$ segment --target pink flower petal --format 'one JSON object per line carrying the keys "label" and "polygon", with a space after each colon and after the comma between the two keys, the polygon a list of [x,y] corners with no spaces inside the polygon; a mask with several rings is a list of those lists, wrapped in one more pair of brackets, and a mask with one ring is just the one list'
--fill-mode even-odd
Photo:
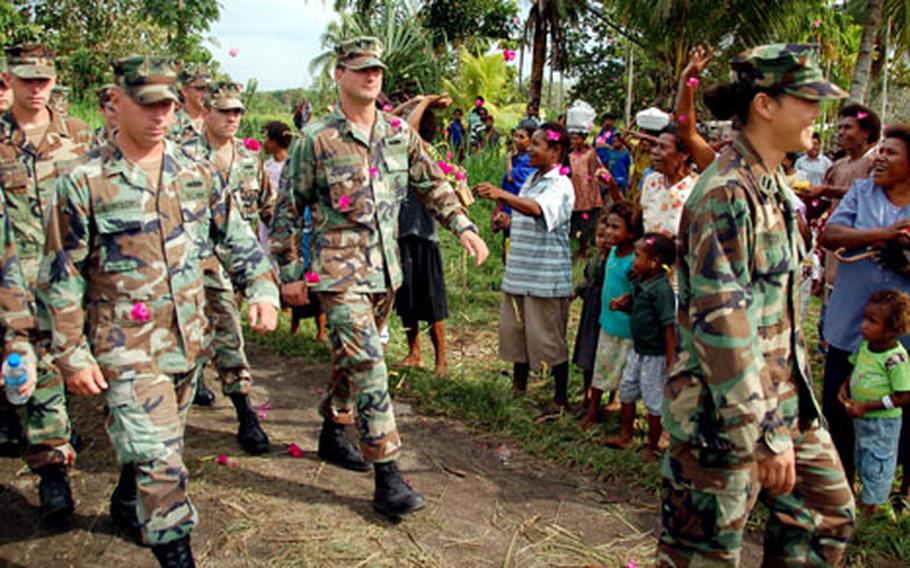
{"label": "pink flower petal", "polygon": [[386,104],[382,106],[382,111],[386,113],[390,113],[394,110],[392,105],[390,104]]}
{"label": "pink flower petal", "polygon": [[869,116],[870,115],[866,112],[858,112],[856,116],[857,120],[862,120]]}
{"label": "pink flower petal", "polygon": [[687,121],[687,119],[686,115],[681,115],[678,117],[678,121],[681,123],[683,123]]}
{"label": "pink flower petal", "polygon": [[583,220],[588,220],[589,218],[589,214],[585,212],[586,213],[582,213],[582,216]]}
{"label": "pink flower petal", "polygon": [[390,124],[393,128],[397,128],[396,129],[401,127],[402,122],[401,120],[397,118],[392,118],[394,119],[390,120]]}
{"label": "pink flower petal", "polygon": [[273,409],[272,405],[267,402],[260,405],[256,408],[259,410],[263,410],[268,411]]}
{"label": "pink flower petal", "polygon": [[228,51],[228,55],[232,58],[236,58],[239,54],[239,50],[236,48],[232,48]]}
{"label": "pink flower petal", "polygon": [[233,469],[237,468],[237,462],[233,460],[232,460],[228,462],[227,465],[230,469]]}
{"label": "pink flower petal", "polygon": [[699,78],[695,77],[691,77],[686,80],[687,85],[691,88],[698,86],[700,82]]}
{"label": "pink flower petal", "polygon": [[637,562],[635,561],[630,561],[630,562],[626,564],[626,568],[638,568]]}
{"label": "pink flower petal", "polygon": [[259,152],[261,148],[259,141],[254,138],[244,138],[243,143],[244,147],[251,151],[255,152]]}
{"label": "pink flower petal", "polygon": [[350,206],[351,200],[350,196],[346,195],[339,196],[338,205],[340,210],[343,211],[347,210]]}
{"label": "pink flower petal", "polygon": [[447,161],[451,161],[453,159],[453,155],[451,151],[447,151],[446,154],[446,159]]}
{"label": "pink flower petal", "polygon": [[611,174],[607,171],[605,170],[600,174],[600,178],[607,182],[611,180],[612,178]]}
{"label": "pink flower petal", "polygon": [[145,303],[141,302],[136,302],[133,306],[130,313],[130,319],[141,322],[148,322],[151,318],[151,314],[148,309]]}
{"label": "pink flower petal", "polygon": [[374,167],[370,167],[369,172],[371,177],[375,177],[374,178],[378,176],[379,172],[378,168]]}
{"label": "pink flower petal", "polygon": [[559,171],[560,175],[566,176],[570,174],[570,168],[566,166],[560,166]]}
{"label": "pink flower petal", "polygon": [[475,100],[475,105],[476,107],[480,107],[484,106],[484,102],[482,99],[478,98],[476,99]]}
{"label": "pink flower petal", "polygon": [[292,443],[288,444],[287,449],[287,453],[296,459],[300,459],[304,456],[304,452],[297,444],[292,442]]}
{"label": "pink flower petal", "polygon": [[257,410],[257,415],[260,420],[263,420],[267,418],[267,412],[263,410],[259,410],[258,412]]}
{"label": "pink flower petal", "polygon": [[816,19],[813,24],[816,29],[820,28],[822,21],[821,19]]}
{"label": "pink flower petal", "polygon": [[557,131],[548,129],[547,132],[547,136],[548,140],[553,141],[559,141],[561,138],[561,134]]}
{"label": "pink flower petal", "polygon": [[217,456],[216,461],[219,465],[227,465],[229,461],[229,457],[225,454],[221,454]]}
{"label": "pink flower petal", "polygon": [[320,277],[318,273],[314,272],[305,272],[305,281],[311,284],[315,284],[320,282]]}
{"label": "pink flower petal", "polygon": [[602,145],[606,144],[607,139],[605,135],[603,135],[596,138],[596,144],[598,145]]}
{"label": "pink flower petal", "polygon": [[466,180],[466,178],[465,174],[460,171],[457,171],[454,176],[456,180],[462,181]]}

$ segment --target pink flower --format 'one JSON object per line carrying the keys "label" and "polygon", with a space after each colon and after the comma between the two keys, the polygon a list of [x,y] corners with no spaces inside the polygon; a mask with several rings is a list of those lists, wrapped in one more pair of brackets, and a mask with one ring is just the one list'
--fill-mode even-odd
{"label": "pink flower", "polygon": [[244,147],[249,150],[255,152],[259,152],[261,148],[259,141],[254,138],[244,138],[243,143]]}
{"label": "pink flower", "polygon": [[480,98],[476,98],[478,99],[475,99],[475,107],[480,107],[484,106],[484,100]]}
{"label": "pink flower", "polygon": [[814,24],[813,24],[816,29],[820,28],[821,24],[822,24],[822,20],[819,18],[814,21]]}
{"label": "pink flower", "polygon": [[700,81],[699,78],[695,77],[691,77],[687,79],[686,83],[690,88],[694,88],[699,85]]}
{"label": "pink flower", "polygon": [[557,131],[548,129],[547,132],[547,136],[548,140],[553,141],[559,141],[561,138],[561,134]]}
{"label": "pink flower", "polygon": [[607,141],[606,135],[601,135],[596,138],[596,144],[598,145],[602,145],[606,144],[606,139]]}
{"label": "pink flower", "polygon": [[303,450],[295,443],[291,442],[293,443],[288,444],[287,449],[287,453],[293,457],[293,458],[298,459],[302,458],[304,454]]}
{"label": "pink flower", "polygon": [[392,127],[397,129],[401,127],[402,121],[398,118],[392,118],[394,119],[390,120],[390,124]]}
{"label": "pink flower", "polygon": [[504,59],[506,62],[510,62],[514,60],[516,56],[516,52],[514,50],[504,49],[503,51],[503,55]]}
{"label": "pink flower", "polygon": [[513,19],[513,24],[517,26],[520,25],[521,25],[521,19],[519,16],[515,16]]}
{"label": "pink flower", "polygon": [[583,215],[582,216],[583,220],[588,220],[589,218],[589,214],[585,212],[581,214]]}
{"label": "pink flower", "polygon": [[466,177],[464,173],[460,171],[456,171],[454,176],[456,180],[461,181],[467,180],[466,179]]}
{"label": "pink flower", "polygon": [[377,177],[379,173],[379,172],[378,168],[374,167],[370,167],[369,172],[371,177]]}
{"label": "pink flower", "polygon": [[236,58],[239,54],[239,50],[236,48],[232,48],[228,51],[228,55],[232,58]]}
{"label": "pink flower", "polygon": [[683,123],[687,121],[687,119],[686,115],[681,115],[678,117],[678,121],[681,123]]}
{"label": "pink flower", "polygon": [[339,197],[338,204],[340,211],[346,211],[350,207],[351,201],[351,197],[347,195],[343,195]]}
{"label": "pink flower", "polygon": [[446,154],[446,159],[447,161],[451,161],[453,159],[453,155],[451,151],[447,151]]}
{"label": "pink flower", "polygon": [[560,166],[559,171],[560,175],[567,176],[570,174],[570,168],[566,166]]}
{"label": "pink flower", "polygon": [[626,568],[638,568],[637,563],[636,561],[630,561],[630,562],[626,564]]}
{"label": "pink flower", "polygon": [[438,160],[437,163],[444,174],[448,175],[454,171],[454,167],[442,160]]}
{"label": "pink flower", "polygon": [[258,410],[260,411],[257,411],[257,415],[260,420],[265,420],[267,417],[267,412],[262,410]]}
{"label": "pink flower", "polygon": [[869,116],[870,115],[866,112],[858,112],[856,116],[857,120],[862,120]]}
{"label": "pink flower", "polygon": [[228,465],[229,461],[229,460],[228,456],[224,454],[221,454],[217,456],[216,461],[219,465]]}
{"label": "pink flower", "polygon": [[305,273],[305,281],[310,284],[315,284],[320,282],[320,277],[318,273],[309,271]]}
{"label": "pink flower", "polygon": [[388,104],[383,105],[382,110],[382,111],[386,113],[390,113],[393,111],[393,107],[392,105],[387,103]]}
{"label": "pink flower", "polygon": [[141,322],[148,322],[151,318],[151,314],[148,309],[145,303],[141,302],[136,302],[138,303],[134,304],[130,313],[130,319]]}
{"label": "pink flower", "polygon": [[606,170],[605,170],[601,172],[600,177],[600,178],[606,182],[609,182],[612,178],[611,174]]}

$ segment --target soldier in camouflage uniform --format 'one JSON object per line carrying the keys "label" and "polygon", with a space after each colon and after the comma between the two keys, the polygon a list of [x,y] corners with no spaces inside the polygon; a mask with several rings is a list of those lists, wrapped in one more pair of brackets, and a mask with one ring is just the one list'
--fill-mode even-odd
{"label": "soldier in camouflage uniform", "polygon": [[205,106],[205,97],[208,86],[211,82],[211,75],[208,66],[204,64],[195,64],[182,68],[179,75],[180,84],[181,108],[175,113],[174,122],[171,128],[170,137],[179,143],[201,135],[206,111]]}
{"label": "soldier in camouflage uniform", "polygon": [[[271,230],[271,248],[280,268],[283,298],[289,306],[306,304],[308,283],[318,295],[331,330],[333,362],[330,390],[321,408],[325,420],[319,442],[319,457],[342,467],[361,471],[369,469],[363,458],[375,464],[376,486],[373,503],[375,510],[394,518],[422,507],[425,500],[404,483],[395,463],[401,447],[388,388],[386,367],[379,332],[392,310],[395,289],[402,283],[397,238],[399,208],[410,188],[442,224],[459,236],[462,245],[480,264],[489,253],[441,170],[429,156],[417,133],[401,120],[377,111],[374,105],[382,84],[381,42],[374,38],[357,38],[338,46],[335,77],[340,93],[340,102],[331,114],[306,126],[290,150],[288,184],[280,188]],[[304,210],[311,206],[314,231],[311,249],[312,266],[304,266],[301,256],[301,239],[304,229]],[[344,439],[343,427],[356,421],[360,431],[362,455]]]}
{"label": "soldier in camouflage uniform", "polygon": [[96,95],[98,102],[98,111],[105,123],[94,131],[92,146],[100,146],[105,144],[113,138],[114,132],[117,126],[117,118],[110,101],[111,92],[116,86],[112,84],[106,84],[96,90]]}
{"label": "soldier in camouflage uniform", "polygon": [[663,527],[659,547],[660,566],[737,566],[744,528],[757,498],[770,510],[764,545],[764,565],[824,566],[844,564],[846,546],[854,527],[854,501],[840,462],[814,396],[798,310],[800,263],[806,254],[797,227],[797,216],[779,165],[785,153],[809,148],[820,102],[846,96],[838,87],[825,81],[815,61],[814,46],[783,44],[757,47],[733,59],[736,82],[705,94],[706,103],[720,120],[737,116],[743,125],[740,134],[703,174],[684,207],[680,231],[679,314],[682,342],[681,355],[665,388],[663,423],[672,439],[664,464]]}
{"label": "soldier in camouflage uniform", "polygon": [[259,333],[274,329],[279,302],[274,271],[265,251],[240,215],[236,205],[211,165],[188,158],[167,136],[173,118],[176,75],[169,63],[161,58],[136,56],[115,62],[116,87],[111,100],[121,121],[113,142],[92,150],[59,179],[48,213],[48,234],[38,288],[52,327],[54,358],[72,392],[84,395],[103,394],[108,411],[106,428],[123,469],[110,503],[115,522],[150,546],[163,566],[193,566],[189,535],[198,518],[186,491],[189,473],[182,458],[185,421],[198,377],[209,353],[202,259],[208,258],[213,246],[220,259],[247,288],[250,326]]}
{"label": "soldier in camouflage uniform", "polygon": [[70,88],[58,84],[53,87],[48,104],[52,109],[62,115],[68,115]]}
{"label": "soldier in camouflage uniform", "polygon": [[[258,155],[244,147],[242,140],[235,137],[244,109],[241,99],[242,85],[228,82],[220,82],[209,87],[206,97],[206,113],[202,134],[184,141],[181,147],[188,155],[213,164],[233,197],[244,220],[254,228],[259,221],[268,225],[274,203],[274,196]],[[237,437],[240,444],[248,453],[259,454],[268,451],[269,441],[258,420],[257,414],[250,405],[249,396],[252,390],[252,378],[245,353],[241,318],[233,287],[225,271],[213,255],[205,269],[206,308],[213,334],[214,365],[217,370],[224,394],[230,398],[236,409],[240,424]],[[203,392],[204,381],[200,380],[200,387],[194,400],[194,404],[209,405],[214,401],[214,394]]]}
{"label": "soldier in camouflage uniform", "polygon": [[[83,122],[63,115],[49,106],[48,101],[56,76],[53,54],[42,45],[28,45],[7,48],[9,71],[5,76],[14,91],[13,108],[0,119],[0,183],[11,222],[21,269],[33,299],[46,233],[43,218],[57,179],[72,161],[84,154],[89,145],[91,132]],[[68,519],[74,507],[65,470],[73,464],[76,452],[70,442],[71,428],[66,406],[65,384],[45,353],[50,334],[34,332],[38,350],[43,355],[39,361],[38,386],[26,407],[27,464],[42,477],[39,487],[42,514],[48,521],[59,522]]]}

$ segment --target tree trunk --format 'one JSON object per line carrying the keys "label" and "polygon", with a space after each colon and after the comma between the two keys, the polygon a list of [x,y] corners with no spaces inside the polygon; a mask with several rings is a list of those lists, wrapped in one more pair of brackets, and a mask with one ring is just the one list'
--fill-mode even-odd
{"label": "tree trunk", "polygon": [[870,81],[873,54],[883,15],[884,0],[867,0],[863,18],[863,33],[851,85],[849,100],[851,102],[865,103]]}
{"label": "tree trunk", "polygon": [[532,49],[532,59],[531,74],[529,82],[529,103],[540,108],[541,96],[547,52],[548,23],[543,14],[538,14],[535,21],[533,42]]}

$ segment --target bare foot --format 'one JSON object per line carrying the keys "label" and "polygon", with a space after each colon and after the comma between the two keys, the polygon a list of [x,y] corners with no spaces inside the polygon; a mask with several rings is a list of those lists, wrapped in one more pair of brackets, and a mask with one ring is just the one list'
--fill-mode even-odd
{"label": "bare foot", "polygon": [[446,376],[448,372],[447,364],[443,363],[437,365],[434,371],[434,376],[441,378]]}
{"label": "bare foot", "polygon": [[611,403],[606,406],[605,410],[610,413],[615,413],[620,411],[621,407],[621,402],[617,396]]}
{"label": "bare foot", "polygon": [[620,435],[612,435],[607,437],[604,444],[609,447],[619,449],[627,449],[631,446],[632,442],[632,438],[626,438]]}
{"label": "bare foot", "polygon": [[328,339],[326,335],[324,334],[320,334],[322,335],[317,335],[315,339],[318,343],[328,343]]}
{"label": "bare foot", "polygon": [[421,368],[423,365],[422,357],[410,354],[400,361],[400,362],[393,364],[393,368],[401,368],[414,367]]}

